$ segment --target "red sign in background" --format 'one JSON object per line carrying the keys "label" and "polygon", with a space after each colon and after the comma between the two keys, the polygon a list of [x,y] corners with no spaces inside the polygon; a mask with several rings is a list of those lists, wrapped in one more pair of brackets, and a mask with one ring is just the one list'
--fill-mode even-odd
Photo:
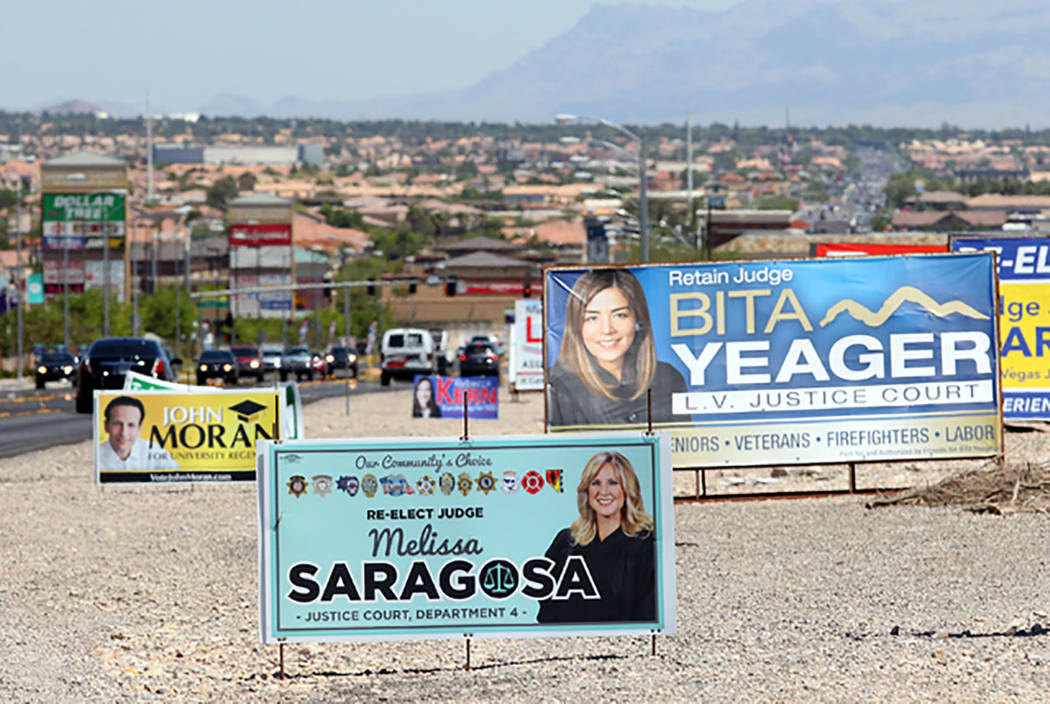
{"label": "red sign in background", "polygon": [[257,246],[280,245],[290,245],[292,236],[292,224],[263,223],[265,224],[229,224],[229,245],[234,246]]}
{"label": "red sign in background", "polygon": [[815,256],[820,257],[830,257],[880,255],[918,253],[943,253],[948,251],[948,245],[916,245],[881,243],[818,243],[815,247]]}

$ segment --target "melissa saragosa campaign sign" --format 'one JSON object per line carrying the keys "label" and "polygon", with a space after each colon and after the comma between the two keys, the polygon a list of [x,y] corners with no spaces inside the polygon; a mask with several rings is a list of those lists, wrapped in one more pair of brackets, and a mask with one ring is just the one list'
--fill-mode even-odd
{"label": "melissa saragosa campaign sign", "polygon": [[282,392],[275,390],[263,390],[195,393],[184,389],[179,391],[95,391],[94,431],[96,483],[151,483],[225,481],[253,481],[256,477],[256,441],[281,438]]}
{"label": "melissa saragosa campaign sign", "polygon": [[[176,383],[130,371],[125,374],[124,390],[163,390],[188,393],[241,393],[237,390]],[[294,382],[284,382],[273,388],[278,389],[284,394],[285,401],[281,415],[285,430],[281,437],[289,439],[304,438],[303,418],[301,400],[301,396]]]}
{"label": "melissa saragosa campaign sign", "polygon": [[652,389],[652,427],[672,430],[673,466],[682,468],[983,456],[996,455],[1002,447],[996,314],[996,279],[991,253],[784,261],[685,264],[591,269],[547,269],[545,282],[547,403],[547,427],[554,431],[642,428],[648,420],[647,390]]}
{"label": "melissa saragosa campaign sign", "polygon": [[548,435],[475,438],[405,438],[264,443],[259,453],[261,634],[264,642],[438,638],[467,634],[480,637],[504,637],[625,633],[674,632],[676,614],[671,476],[668,434],[604,433],[553,437]]}
{"label": "melissa saragosa campaign sign", "polygon": [[1050,420],[1050,242],[1044,237],[960,237],[951,238],[950,247],[956,252],[995,251],[997,256],[1000,302],[999,309],[1001,339],[1001,377],[1003,392],[1003,416],[1009,420]]}
{"label": "melissa saragosa campaign sign", "polygon": [[413,383],[412,417],[425,417],[463,418],[465,403],[470,419],[498,419],[498,399],[499,377],[453,377],[434,375],[415,375]]}

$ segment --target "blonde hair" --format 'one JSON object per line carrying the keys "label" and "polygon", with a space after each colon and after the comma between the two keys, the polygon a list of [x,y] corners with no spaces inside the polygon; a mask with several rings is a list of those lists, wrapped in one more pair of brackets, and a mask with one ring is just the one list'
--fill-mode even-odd
{"label": "blonde hair", "polygon": [[632,465],[624,455],[614,451],[604,451],[596,454],[585,464],[577,490],[577,503],[580,516],[572,524],[570,528],[574,544],[587,545],[592,541],[597,533],[597,518],[589,500],[589,486],[602,467],[609,463],[617,472],[624,495],[624,501],[621,511],[621,529],[624,534],[630,537],[652,533],[654,526],[653,519],[645,512],[639,482]]}
{"label": "blonde hair", "polygon": [[647,392],[655,375],[657,360],[649,313],[644,291],[635,276],[625,269],[591,269],[578,279],[570,293],[566,309],[563,338],[558,362],[577,375],[590,391],[611,399],[615,398],[610,388],[602,382],[596,365],[584,344],[581,332],[583,326],[586,306],[599,293],[608,288],[617,288],[623,293],[636,320],[637,328],[632,348],[636,351],[634,365],[636,384],[630,399],[637,399]]}

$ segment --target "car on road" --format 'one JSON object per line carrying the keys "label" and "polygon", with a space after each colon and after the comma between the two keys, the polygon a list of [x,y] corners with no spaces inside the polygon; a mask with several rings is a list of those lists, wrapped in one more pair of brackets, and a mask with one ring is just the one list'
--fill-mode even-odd
{"label": "car on road", "polygon": [[45,352],[40,357],[35,369],[35,385],[37,389],[44,389],[47,381],[66,380],[75,382],[77,364],[74,356],[67,352]]}
{"label": "car on road", "polygon": [[259,348],[253,345],[231,345],[230,350],[236,358],[238,372],[239,376],[254,376],[258,382],[262,382],[265,374],[263,367],[263,359]]}
{"label": "car on road", "polygon": [[450,337],[447,331],[439,328],[431,328],[430,332],[434,342],[434,352],[437,362],[437,373],[440,375],[445,375],[452,369],[457,357],[456,351],[451,348],[450,341]]}
{"label": "car on road", "polygon": [[213,349],[203,351],[197,362],[196,373],[197,385],[204,385],[211,379],[218,378],[225,384],[236,385],[239,377],[236,358],[231,350]]}
{"label": "car on road", "polygon": [[493,345],[486,342],[471,342],[465,346],[459,358],[459,366],[460,376],[498,376],[500,367],[500,355]]}
{"label": "car on road", "polygon": [[495,350],[498,355],[503,356],[503,349],[498,339],[494,336],[487,334],[474,334],[467,344],[475,343],[488,344]]}
{"label": "car on road", "polygon": [[280,377],[283,382],[287,379],[293,373],[300,382],[304,377],[310,380],[314,378],[314,369],[311,351],[305,346],[293,346],[285,348],[281,360]]}
{"label": "car on road", "polygon": [[279,346],[264,346],[261,349],[261,362],[264,374],[268,372],[278,373],[282,367],[283,347]]}
{"label": "car on road", "polygon": [[417,374],[429,375],[435,373],[434,351],[436,346],[429,330],[417,328],[396,328],[385,331],[380,345],[381,359],[381,385],[388,386],[392,378],[401,378],[412,379]]}
{"label": "car on road", "polygon": [[326,375],[334,377],[341,373],[351,378],[357,378],[358,374],[358,358],[357,353],[348,347],[342,346],[332,346],[325,355],[326,363]]}
{"label": "car on road", "polygon": [[318,377],[323,380],[326,375],[327,365],[325,354],[316,350],[311,352],[311,364],[314,374]]}
{"label": "car on road", "polygon": [[126,372],[131,371],[168,381],[176,381],[174,367],[182,363],[178,357],[169,358],[159,342],[153,339],[130,337],[111,337],[95,340],[77,365],[75,408],[78,413],[91,413],[93,409],[93,393],[95,389],[123,389]]}

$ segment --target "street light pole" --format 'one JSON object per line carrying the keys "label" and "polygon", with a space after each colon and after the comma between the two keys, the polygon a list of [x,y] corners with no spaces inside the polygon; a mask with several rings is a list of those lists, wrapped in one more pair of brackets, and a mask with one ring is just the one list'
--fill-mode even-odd
{"label": "street light pole", "polygon": [[568,114],[560,114],[555,116],[555,124],[564,125],[583,119],[591,120],[616,130],[639,143],[639,176],[640,182],[639,213],[640,259],[642,263],[649,262],[649,245],[646,158],[646,145],[645,134],[642,129],[637,134],[619,124],[603,118],[597,117],[580,116]]}
{"label": "street light pole", "polygon": [[640,184],[640,208],[639,217],[640,239],[640,258],[642,263],[647,263],[649,259],[649,241],[646,164],[646,141],[644,131],[639,138],[640,147],[639,160]]}

